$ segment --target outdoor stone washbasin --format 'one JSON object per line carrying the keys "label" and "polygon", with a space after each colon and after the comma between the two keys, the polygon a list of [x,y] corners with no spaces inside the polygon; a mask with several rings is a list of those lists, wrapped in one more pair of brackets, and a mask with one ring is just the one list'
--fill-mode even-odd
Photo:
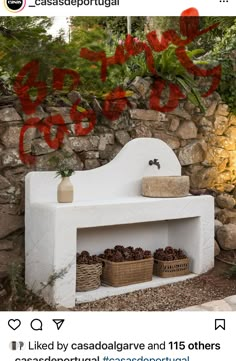
{"label": "outdoor stone washbasin", "polygon": [[[146,197],[166,198],[177,197],[183,197],[189,194],[190,185],[189,176],[156,176],[147,176],[142,178],[142,195]],[[149,165],[156,165],[159,170],[160,166],[159,160],[155,159],[149,161]]]}
{"label": "outdoor stone washbasin", "polygon": [[149,177],[144,177],[142,180],[142,195],[146,197],[158,197],[162,198],[177,197],[183,197],[189,194],[189,176],[151,176]]}

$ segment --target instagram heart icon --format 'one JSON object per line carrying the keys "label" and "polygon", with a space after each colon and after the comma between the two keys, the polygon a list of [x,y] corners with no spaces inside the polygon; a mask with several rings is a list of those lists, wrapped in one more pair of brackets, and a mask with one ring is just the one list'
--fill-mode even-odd
{"label": "instagram heart icon", "polygon": [[20,327],[21,323],[22,322],[18,319],[10,319],[8,322],[9,327],[13,329],[14,331]]}

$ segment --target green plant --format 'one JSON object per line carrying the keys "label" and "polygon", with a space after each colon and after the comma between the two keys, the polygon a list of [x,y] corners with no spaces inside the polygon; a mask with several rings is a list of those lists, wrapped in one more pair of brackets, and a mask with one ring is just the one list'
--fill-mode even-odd
{"label": "green plant", "polygon": [[236,115],[236,63],[235,59],[236,39],[235,35],[236,31],[236,18],[230,18],[230,26],[224,28],[221,37],[218,37],[213,49],[210,53],[205,56],[208,61],[220,63],[222,68],[222,72],[220,84],[218,88],[218,91],[221,96],[223,101],[229,105],[231,111]]}
{"label": "green plant", "polygon": [[[189,101],[193,103],[195,106],[199,106],[204,113],[205,109],[201,97],[201,96],[196,83],[194,79],[183,66],[179,62],[175,53],[177,46],[171,45],[161,54],[160,59],[157,60],[157,70],[162,78],[167,80],[179,86],[186,95]],[[202,49],[195,49],[191,51],[187,51],[188,57],[192,60],[197,56],[198,56],[205,51]],[[194,62],[197,63],[197,61]]]}
{"label": "green plant", "polygon": [[61,279],[67,274],[72,264],[69,264],[68,266],[61,269],[57,272],[56,271],[52,274],[49,277],[46,283],[45,284],[41,283],[42,287],[38,292],[38,295],[41,296],[43,290],[48,287],[53,287],[55,284],[56,280]]}
{"label": "green plant", "polygon": [[24,265],[21,263],[16,263],[14,262],[9,266],[8,271],[8,275],[10,292],[10,296],[8,300],[8,310],[13,310],[15,309],[17,304],[21,304],[25,301],[26,291],[24,280]]}
{"label": "green plant", "polygon": [[40,291],[37,295],[27,288],[24,281],[24,263],[14,262],[9,266],[8,271],[8,276],[5,281],[5,285],[7,292],[7,296],[1,299],[0,308],[1,311],[28,311],[33,309],[38,310],[52,310],[52,307],[45,303],[45,302],[40,296]]}
{"label": "green plant", "polygon": [[57,151],[54,155],[49,158],[48,163],[49,169],[52,170],[56,171],[56,177],[70,177],[75,171],[74,167],[75,167],[74,163],[72,162],[71,161],[71,152],[69,152],[61,148],[61,149]]}
{"label": "green plant", "polygon": [[36,294],[34,293],[26,287],[24,278],[25,270],[24,264],[20,262],[13,262],[8,268],[8,273],[6,281],[7,297],[3,300],[1,300],[0,307],[0,311],[14,311],[18,310],[23,311],[31,309],[40,310],[53,310],[53,307],[48,305],[43,299],[42,293],[46,287],[52,287],[55,283],[57,279],[62,279],[71,267],[73,262],[70,263],[65,267],[51,274],[48,279],[37,292]]}
{"label": "green plant", "polygon": [[73,169],[69,168],[63,168],[56,171],[56,177],[60,176],[64,178],[65,177],[70,177],[75,171]]}
{"label": "green plant", "polygon": [[236,265],[233,266],[228,270],[226,274],[231,278],[236,278]]}
{"label": "green plant", "polygon": [[[181,64],[178,59],[176,55],[176,45],[171,44],[166,50],[158,53],[153,51],[154,61],[154,65],[157,72],[159,78],[166,80],[168,83],[172,83],[178,85],[182,91],[192,103],[200,108],[204,113],[205,109],[203,104],[198,86],[195,80]],[[155,77],[149,70],[144,52],[130,58],[124,66],[124,70],[125,76],[131,80],[138,76],[142,77],[149,76]],[[197,60],[193,60],[195,58],[205,51],[202,49],[196,49],[191,51],[187,51],[188,57],[192,60],[197,64],[200,62]]]}

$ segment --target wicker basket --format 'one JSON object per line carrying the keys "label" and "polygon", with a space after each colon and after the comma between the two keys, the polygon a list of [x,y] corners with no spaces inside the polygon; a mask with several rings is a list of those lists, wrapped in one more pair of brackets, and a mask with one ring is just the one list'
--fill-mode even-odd
{"label": "wicker basket", "polygon": [[131,284],[146,282],[152,280],[153,266],[154,258],[148,258],[141,260],[133,261],[117,262],[113,262],[103,259],[102,260],[104,265],[102,275],[102,282],[111,286],[116,287],[123,286]]}
{"label": "wicker basket", "polygon": [[187,258],[178,260],[170,261],[163,261],[155,259],[154,258],[154,263],[153,274],[157,276],[166,278],[167,277],[173,277],[177,276],[186,275],[190,273],[189,270],[189,260],[190,259]]}
{"label": "wicker basket", "polygon": [[99,263],[95,264],[77,264],[77,268],[76,287],[76,291],[86,291],[96,289],[101,285],[101,281],[100,277],[102,273],[102,263]]}

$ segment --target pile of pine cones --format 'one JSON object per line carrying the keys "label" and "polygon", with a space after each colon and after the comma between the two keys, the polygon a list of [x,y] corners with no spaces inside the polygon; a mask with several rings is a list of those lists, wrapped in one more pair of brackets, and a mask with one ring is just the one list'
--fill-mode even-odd
{"label": "pile of pine cones", "polygon": [[[101,259],[108,260],[114,262],[121,262],[139,260],[150,258],[152,257],[152,253],[148,250],[144,250],[140,247],[136,248],[130,246],[126,247],[120,245],[116,245],[113,249],[106,249],[103,254],[101,254],[98,256],[94,255],[90,255],[88,251],[82,251],[81,253],[77,253],[77,264],[94,264],[102,262]],[[162,248],[157,249],[154,253],[154,258],[158,260],[167,261],[186,259],[187,257],[181,249],[175,249],[169,246],[164,249]]]}
{"label": "pile of pine cones", "polygon": [[171,261],[175,260],[186,259],[187,257],[181,249],[175,249],[169,246],[164,249],[162,248],[157,249],[154,254],[154,258],[158,260],[167,261]]}
{"label": "pile of pine cones", "polygon": [[77,261],[77,264],[94,264],[101,263],[101,260],[97,257],[99,256],[93,255],[92,256],[86,251],[82,251],[81,253],[77,253],[76,257]]}
{"label": "pile of pine cones", "polygon": [[129,261],[140,260],[149,258],[153,257],[151,251],[147,250],[143,250],[142,248],[125,247],[120,245],[118,245],[113,248],[115,249],[106,249],[103,254],[99,255],[99,257],[113,262],[120,262]]}

